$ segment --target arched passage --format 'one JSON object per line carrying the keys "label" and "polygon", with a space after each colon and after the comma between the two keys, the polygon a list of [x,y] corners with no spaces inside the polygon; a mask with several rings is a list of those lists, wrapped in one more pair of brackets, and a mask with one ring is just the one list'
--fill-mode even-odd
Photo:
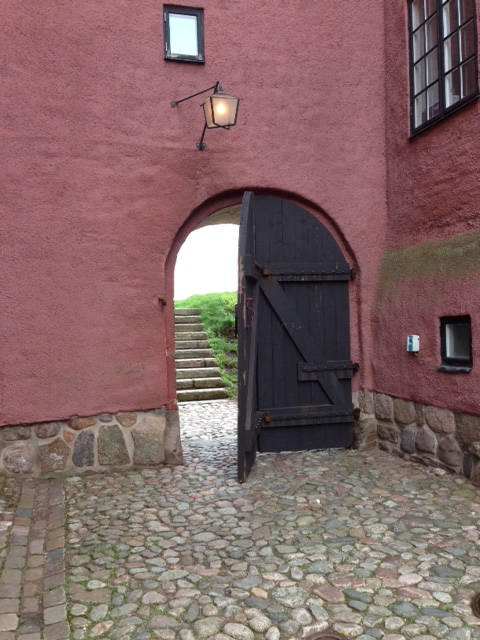
{"label": "arched passage", "polygon": [[212,225],[199,226],[188,236],[178,252],[175,266],[174,293],[175,305],[179,302],[183,304],[186,299],[193,296],[224,292],[233,292],[237,290],[238,282],[238,262],[237,258],[239,225],[234,223],[226,222]]}
{"label": "arched passage", "polygon": [[[167,287],[170,302],[173,297],[173,273],[177,252],[184,240],[191,231],[207,221],[212,216],[211,222],[223,219],[227,216],[238,216],[240,199],[244,192],[235,191],[221,194],[201,204],[187,219],[178,232],[167,260],[166,269]],[[301,211],[305,219],[312,218],[318,228],[324,229],[326,237],[331,238],[332,245],[338,246],[338,257],[342,257],[344,272],[347,268],[350,278],[350,267],[358,274],[358,267],[349,246],[340,230],[331,218],[317,206],[295,195],[264,189],[256,189],[255,192],[267,198],[276,199],[291,205],[297,210]],[[359,278],[349,284],[350,293],[346,304],[350,306],[350,315],[352,319],[349,330],[349,339],[351,343],[353,357],[358,361],[360,354],[360,342],[358,329],[359,309],[357,302],[359,293]],[[169,378],[169,397],[174,406],[175,402],[174,331],[173,314],[171,315],[167,329],[167,350]],[[268,223],[263,234],[268,237]],[[317,274],[317,281],[322,275]]]}
{"label": "arched passage", "polygon": [[[177,402],[184,402],[224,399],[236,395],[237,343],[235,332],[235,308],[237,301],[238,273],[238,247],[239,225],[235,220],[221,219],[211,224],[201,225],[188,236],[178,253],[175,269],[175,356],[177,380]],[[206,223],[219,216],[214,214],[206,219]]]}

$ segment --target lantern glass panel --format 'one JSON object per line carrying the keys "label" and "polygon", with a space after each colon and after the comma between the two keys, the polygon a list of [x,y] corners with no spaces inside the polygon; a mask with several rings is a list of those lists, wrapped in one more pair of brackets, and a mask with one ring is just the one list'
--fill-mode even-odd
{"label": "lantern glass panel", "polygon": [[207,128],[213,128],[216,126],[213,122],[213,119],[212,106],[210,98],[208,98],[203,104],[204,115]]}
{"label": "lantern glass panel", "polygon": [[236,120],[236,115],[238,103],[238,99],[229,95],[221,94],[216,94],[211,97],[213,112],[213,120],[215,125],[220,127],[231,126],[235,124]]}

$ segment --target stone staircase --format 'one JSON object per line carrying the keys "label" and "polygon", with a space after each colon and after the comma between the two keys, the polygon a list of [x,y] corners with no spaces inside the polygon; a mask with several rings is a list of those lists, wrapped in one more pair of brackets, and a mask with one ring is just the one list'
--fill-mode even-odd
{"label": "stone staircase", "polygon": [[176,365],[177,401],[190,401],[220,399],[229,397],[224,384],[220,376],[220,371],[204,330],[203,324],[200,318],[200,309],[175,309],[175,336],[176,346],[175,357]]}

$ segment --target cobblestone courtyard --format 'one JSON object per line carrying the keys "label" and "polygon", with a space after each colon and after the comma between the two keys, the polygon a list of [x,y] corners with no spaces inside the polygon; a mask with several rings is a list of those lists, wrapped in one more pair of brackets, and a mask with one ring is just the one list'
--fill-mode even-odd
{"label": "cobblestone courtyard", "polygon": [[362,640],[445,639],[460,640],[480,639],[480,620],[472,614],[470,600],[480,588],[480,496],[478,490],[462,477],[434,475],[424,467],[393,458],[384,452],[327,451],[260,455],[248,483],[239,486],[235,479],[235,406],[229,400],[181,406],[185,466],[47,480],[9,481],[3,500],[0,536],[3,568],[0,587],[0,640],[119,639],[209,640],[300,639],[316,632],[331,631]]}

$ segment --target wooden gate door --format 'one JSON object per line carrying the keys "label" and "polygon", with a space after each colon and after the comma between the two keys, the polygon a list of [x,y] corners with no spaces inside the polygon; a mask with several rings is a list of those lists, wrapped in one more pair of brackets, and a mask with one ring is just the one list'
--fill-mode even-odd
{"label": "wooden gate door", "polygon": [[350,446],[352,439],[353,409],[351,395],[351,381],[353,365],[350,359],[348,286],[352,273],[335,240],[326,228],[305,210],[285,200],[246,192],[243,198],[239,242],[239,294],[237,320],[239,345],[238,480],[244,483],[255,460],[256,451],[270,452]]}

